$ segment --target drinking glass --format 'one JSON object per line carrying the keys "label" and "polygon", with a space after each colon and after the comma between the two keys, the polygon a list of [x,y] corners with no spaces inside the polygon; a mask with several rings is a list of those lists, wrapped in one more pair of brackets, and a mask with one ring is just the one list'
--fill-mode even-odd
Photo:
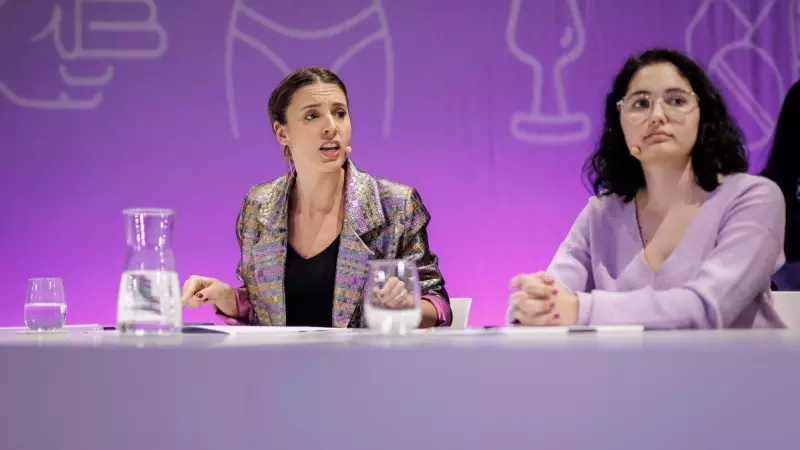
{"label": "drinking glass", "polygon": [[66,316],[66,299],[62,278],[33,278],[28,280],[24,309],[24,321],[28,329],[39,332],[54,331],[61,329],[64,325]]}
{"label": "drinking glass", "polygon": [[413,262],[402,260],[375,260],[370,263],[369,272],[365,288],[364,303],[365,320],[369,328],[384,334],[404,334],[419,327],[422,317],[420,286],[417,267]]}

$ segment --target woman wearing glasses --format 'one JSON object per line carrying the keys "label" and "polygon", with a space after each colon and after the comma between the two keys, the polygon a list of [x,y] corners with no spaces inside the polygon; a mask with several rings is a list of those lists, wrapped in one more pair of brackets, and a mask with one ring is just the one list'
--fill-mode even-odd
{"label": "woman wearing glasses", "polygon": [[784,327],[772,306],[769,277],[783,264],[785,209],[780,189],[768,179],[747,174],[748,164],[742,136],[719,93],[699,66],[684,55],[670,50],[654,49],[628,59],[617,76],[606,99],[604,132],[585,169],[595,194],[577,218],[546,271],[519,275],[511,280],[509,319],[514,323],[531,326],[566,325],[609,325],[634,324],[656,329]]}

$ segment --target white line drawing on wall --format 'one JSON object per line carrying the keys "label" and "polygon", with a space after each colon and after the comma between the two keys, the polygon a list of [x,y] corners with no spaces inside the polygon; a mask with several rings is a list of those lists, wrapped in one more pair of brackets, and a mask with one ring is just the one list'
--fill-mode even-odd
{"label": "white line drawing on wall", "polygon": [[66,85],[71,86],[105,86],[112,80],[114,73],[114,66],[108,66],[104,74],[97,76],[78,76],[70,75],[67,68],[63,63],[59,67],[59,74]]}
{"label": "white line drawing on wall", "polygon": [[[167,51],[167,32],[158,22],[155,0],[75,0],[75,7],[74,36],[75,48],[71,50],[67,49],[61,40],[62,36],[61,32],[62,14],[60,5],[56,5],[50,22],[33,40],[38,41],[49,35],[53,35],[53,41],[60,56],[65,60],[88,59],[113,59],[117,60],[154,59],[160,58]],[[83,31],[84,21],[89,31],[130,33],[135,32],[155,34],[158,38],[157,44],[154,48],[144,49],[88,49],[84,47]],[[149,10],[147,19],[139,21],[111,21],[93,20],[85,21],[83,16],[84,7],[86,3],[131,4],[141,4]]]}
{"label": "white line drawing on wall", "polygon": [[792,67],[792,74],[793,80],[800,80],[800,0],[790,0],[788,19],[789,17],[790,43],[790,47],[792,51],[792,56],[793,60]]}
{"label": "white line drawing on wall", "polygon": [[[66,93],[60,92],[58,99],[31,99],[20,96],[16,94],[4,83],[0,80],[0,94],[12,103],[27,108],[34,109],[73,110],[92,109],[96,108],[101,104],[103,97],[101,92],[96,93],[89,99],[78,100],[70,98]],[[65,65],[59,65],[59,73],[63,82],[67,86],[82,86],[101,87],[107,85],[113,78],[114,71],[112,66],[107,67],[105,74],[98,76],[80,76],[70,75]]]}
{"label": "white line drawing on wall", "polygon": [[751,91],[740,75],[726,62],[726,56],[731,52],[738,51],[744,49],[751,51],[756,55],[770,68],[778,89],[778,105],[784,92],[784,82],[779,69],[772,56],[764,49],[753,42],[753,35],[765,20],[775,4],[777,0],[766,0],[756,18],[752,20],[731,0],[703,0],[697,12],[688,25],[685,34],[685,43],[688,55],[694,57],[694,45],[701,45],[706,42],[694,42],[694,32],[708,11],[713,2],[725,4],[731,11],[736,19],[746,28],[746,32],[736,41],[722,46],[715,51],[707,63],[709,73],[718,78],[725,88],[750,117],[759,129],[761,136],[753,142],[749,142],[748,146],[752,149],[762,149],[767,145],[771,137],[775,124],[775,118]]}
{"label": "white line drawing on wall", "polygon": [[[75,14],[73,36],[74,48],[67,49],[62,40],[63,11],[61,5],[55,5],[50,20],[43,30],[32,38],[32,42],[38,42],[51,35],[58,55],[66,62],[86,60],[149,60],[161,58],[168,49],[167,32],[158,21],[156,0],[74,0],[74,10]],[[97,92],[87,99],[73,99],[63,90],[55,99],[32,99],[17,94],[6,84],[0,80],[0,94],[12,103],[25,108],[56,110],[85,110],[97,108],[103,102],[103,92]],[[138,33],[156,35],[157,43],[151,48],[138,49],[106,48],[86,48],[84,37],[84,27],[90,32],[123,33],[128,35]],[[86,4],[128,4],[139,5],[147,9],[147,19],[134,21],[118,20],[111,21],[87,19],[84,14]],[[70,74],[66,64],[60,63],[58,72],[65,87],[105,87],[113,80],[115,72],[114,65],[108,65],[102,75],[80,76]]]}
{"label": "white line drawing on wall", "polygon": [[263,55],[285,76],[293,72],[288,64],[272,49],[262,41],[238,29],[237,22],[239,17],[243,16],[263,27],[288,38],[303,40],[309,40],[330,38],[349,30],[375,15],[380,25],[378,30],[362,38],[352,45],[329,66],[332,71],[337,72],[353,57],[373,43],[383,41],[386,76],[384,114],[382,129],[383,136],[387,137],[390,131],[394,100],[394,59],[391,33],[382,0],[372,0],[371,5],[349,19],[327,28],[314,30],[303,30],[286,27],[268,18],[246,5],[243,0],[235,0],[227,33],[224,65],[226,96],[229,112],[230,127],[234,138],[239,139],[240,133],[233,75],[234,53],[234,45],[237,40],[246,44]]}
{"label": "white line drawing on wall", "polygon": [[[572,23],[564,25],[564,33],[559,44],[564,51],[554,63],[552,69],[552,85],[544,86],[544,67],[538,59],[522,49],[516,35],[520,19],[520,12],[523,0],[511,0],[510,12],[505,35],[507,45],[511,54],[518,60],[531,67],[533,73],[531,110],[526,112],[516,112],[511,116],[510,127],[513,138],[523,142],[543,144],[564,144],[584,140],[589,136],[591,129],[591,121],[587,113],[579,112],[569,112],[562,75],[565,68],[581,56],[585,47],[585,30],[577,0],[564,0],[569,7]],[[557,110],[556,114],[543,112],[542,97],[545,88],[554,89]]]}
{"label": "white line drawing on wall", "polygon": [[25,108],[36,109],[59,110],[85,110],[98,108],[102,101],[102,93],[95,93],[90,99],[78,100],[70,98],[66,93],[61,92],[57,99],[34,99],[26,98],[16,94],[4,83],[0,80],[0,94],[12,103]]}

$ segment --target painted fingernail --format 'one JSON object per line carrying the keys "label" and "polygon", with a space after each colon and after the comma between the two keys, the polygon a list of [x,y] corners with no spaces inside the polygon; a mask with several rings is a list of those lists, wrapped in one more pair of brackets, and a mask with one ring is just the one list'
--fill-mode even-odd
{"label": "painted fingernail", "polygon": [[558,290],[557,289],[553,289],[552,293],[553,295],[557,295],[558,294]]}
{"label": "painted fingernail", "polygon": [[558,319],[560,317],[559,313],[555,313],[553,316],[553,319]]}
{"label": "painted fingernail", "polygon": [[555,302],[551,302],[550,305],[550,307],[551,309],[555,307],[556,303]]}

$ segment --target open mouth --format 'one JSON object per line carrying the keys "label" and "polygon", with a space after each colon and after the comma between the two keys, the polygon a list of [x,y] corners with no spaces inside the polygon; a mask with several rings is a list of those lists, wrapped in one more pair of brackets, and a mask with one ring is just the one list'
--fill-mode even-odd
{"label": "open mouth", "polygon": [[337,157],[341,148],[339,141],[328,141],[320,147],[320,151],[322,152],[324,156],[333,158]]}

